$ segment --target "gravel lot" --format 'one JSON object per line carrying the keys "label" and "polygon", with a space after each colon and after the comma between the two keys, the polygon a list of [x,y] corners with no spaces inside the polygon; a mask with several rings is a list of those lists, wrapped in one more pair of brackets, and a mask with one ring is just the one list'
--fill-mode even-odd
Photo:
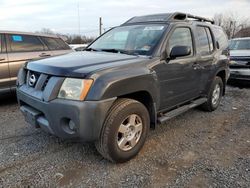
{"label": "gravel lot", "polygon": [[217,111],[211,113],[205,112],[195,109],[169,121],[164,125],[157,126],[156,130],[152,130],[149,135],[146,143],[142,150],[136,158],[124,164],[112,164],[101,157],[97,152],[93,144],[88,144],[74,143],[56,138],[26,124],[19,110],[14,97],[0,98],[0,187],[21,187],[25,186],[46,187],[64,186],[81,187],[191,187],[250,187],[250,87],[239,88],[234,86],[228,86],[226,96],[224,97],[221,105]]}

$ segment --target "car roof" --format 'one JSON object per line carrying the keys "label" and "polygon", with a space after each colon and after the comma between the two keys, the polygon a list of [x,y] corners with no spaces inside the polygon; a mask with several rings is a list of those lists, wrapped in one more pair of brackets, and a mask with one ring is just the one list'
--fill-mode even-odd
{"label": "car roof", "polygon": [[52,34],[35,33],[31,32],[14,31],[0,30],[0,34],[13,34],[26,35],[41,36],[48,37],[57,38],[61,38],[60,36]]}

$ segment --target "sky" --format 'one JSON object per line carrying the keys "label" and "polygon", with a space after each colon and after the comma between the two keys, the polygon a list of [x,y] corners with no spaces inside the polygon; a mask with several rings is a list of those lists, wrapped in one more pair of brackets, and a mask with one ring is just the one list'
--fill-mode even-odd
{"label": "sky", "polygon": [[131,17],[149,14],[173,12],[178,11],[189,13],[205,17],[213,18],[214,14],[219,13],[227,13],[232,12],[243,18],[250,18],[250,0],[0,0],[0,30],[4,30],[27,31],[32,32],[39,31],[43,28],[48,28],[57,33],[68,34],[79,34],[89,36],[98,36],[98,27],[99,17],[102,17],[103,21],[103,28],[108,29],[114,26],[120,25]]}

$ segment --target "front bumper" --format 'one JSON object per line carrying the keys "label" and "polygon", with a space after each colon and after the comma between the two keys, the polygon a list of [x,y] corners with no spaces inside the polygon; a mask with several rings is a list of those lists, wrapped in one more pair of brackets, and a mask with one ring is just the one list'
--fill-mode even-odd
{"label": "front bumper", "polygon": [[241,69],[243,68],[239,69],[237,69],[233,68],[235,69],[230,69],[230,78],[228,79],[233,80],[245,80],[250,81],[250,69]]}
{"label": "front bumper", "polygon": [[[41,128],[50,133],[59,137],[67,139],[78,139],[81,141],[94,141],[98,139],[106,116],[111,106],[116,99],[117,98],[113,98],[99,101],[76,101],[60,99],[55,99],[48,102],[43,101],[33,97],[20,90],[17,87],[17,95],[18,101],[20,105],[22,113],[24,114],[26,120],[36,126]],[[69,124],[73,122],[75,128],[71,130]]]}

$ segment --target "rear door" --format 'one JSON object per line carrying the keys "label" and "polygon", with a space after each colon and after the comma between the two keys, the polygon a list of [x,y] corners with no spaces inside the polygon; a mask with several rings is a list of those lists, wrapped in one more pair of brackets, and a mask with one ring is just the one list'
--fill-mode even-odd
{"label": "rear door", "polygon": [[43,58],[51,56],[51,53],[42,42],[39,38],[38,36],[28,35],[12,34],[8,34],[7,37],[7,47],[9,62],[10,76],[11,82],[11,86],[15,86],[15,81],[16,83],[17,76],[19,69],[23,66],[25,62],[29,61]]}
{"label": "rear door", "polygon": [[53,55],[60,55],[72,52],[74,51],[60,38],[46,37],[40,37],[42,40],[47,46]]}
{"label": "rear door", "polygon": [[9,91],[10,81],[9,69],[8,60],[6,49],[4,34],[0,34],[0,92],[7,91]]}
{"label": "rear door", "polygon": [[205,90],[206,84],[203,83],[207,83],[211,76],[211,72],[212,66],[214,63],[215,66],[214,60],[215,62],[214,51],[215,49],[213,39],[210,28],[205,26],[198,26],[200,25],[196,26],[196,34],[197,54],[197,58],[198,56],[196,70],[198,73],[199,71],[201,76],[200,83],[200,90],[203,91]]}

